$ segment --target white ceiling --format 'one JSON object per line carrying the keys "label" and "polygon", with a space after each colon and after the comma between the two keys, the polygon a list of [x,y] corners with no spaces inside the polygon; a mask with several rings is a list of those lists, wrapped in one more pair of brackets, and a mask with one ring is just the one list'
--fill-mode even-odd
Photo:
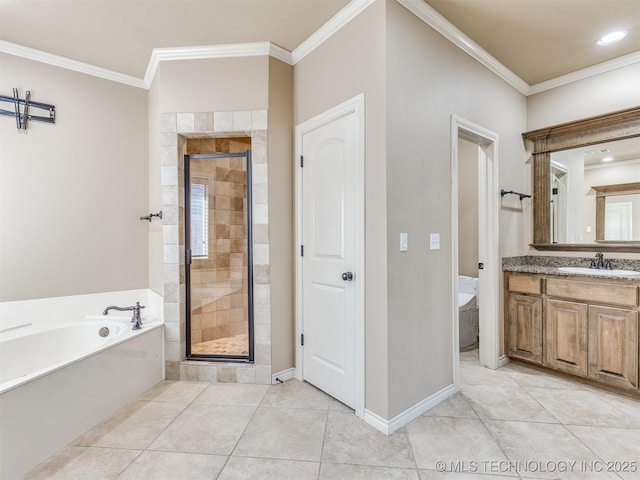
{"label": "white ceiling", "polygon": [[[585,166],[596,165],[606,165],[619,164],[619,162],[636,161],[640,161],[640,136],[631,138],[581,147],[571,150],[578,152],[583,155]],[[609,158],[612,160],[603,162],[605,158]]]}
{"label": "white ceiling", "polygon": [[[136,77],[143,78],[153,48],[270,41],[292,51],[347,4],[349,0],[0,0],[0,39]],[[530,85],[640,50],[640,0],[425,0],[428,4],[513,72]],[[594,43],[600,35],[616,27],[629,31],[628,37],[616,46],[598,47]]]}

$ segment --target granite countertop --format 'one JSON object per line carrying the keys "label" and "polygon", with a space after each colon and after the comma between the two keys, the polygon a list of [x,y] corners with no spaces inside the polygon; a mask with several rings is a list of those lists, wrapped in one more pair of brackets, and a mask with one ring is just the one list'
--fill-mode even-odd
{"label": "granite countertop", "polygon": [[[559,267],[589,267],[592,257],[585,258],[577,257],[537,256],[522,256],[518,257],[503,257],[502,266],[503,271],[564,276],[571,277],[581,277],[611,279],[629,279],[636,280],[640,279],[637,275],[607,275],[605,270],[599,270],[597,274],[559,271]],[[615,270],[626,270],[640,272],[640,260],[616,259],[610,259],[604,258],[611,261]]]}

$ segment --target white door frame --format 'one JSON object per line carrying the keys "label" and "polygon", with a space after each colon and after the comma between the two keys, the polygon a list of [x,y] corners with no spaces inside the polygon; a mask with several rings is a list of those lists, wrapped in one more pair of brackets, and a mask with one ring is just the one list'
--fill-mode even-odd
{"label": "white door frame", "polygon": [[477,144],[480,157],[478,168],[479,256],[478,261],[485,264],[481,275],[479,293],[480,315],[479,335],[480,339],[480,364],[494,370],[501,365],[499,337],[500,305],[499,277],[501,270],[498,245],[499,237],[499,217],[498,134],[453,114],[451,118],[451,203],[452,275],[453,343],[454,384],[459,385],[459,352],[458,253],[458,139],[462,138]]}
{"label": "white door frame", "polygon": [[355,413],[359,418],[364,418],[365,396],[365,255],[365,222],[364,213],[365,179],[364,175],[365,133],[364,94],[361,94],[331,109],[296,126],[295,131],[295,155],[294,159],[295,179],[295,199],[296,237],[294,254],[296,259],[295,306],[295,332],[296,356],[295,360],[296,376],[297,380],[303,380],[303,355],[300,337],[303,330],[302,289],[302,260],[300,254],[300,248],[302,236],[302,172],[300,166],[300,157],[302,153],[302,141],[303,135],[354,112],[356,120],[355,147],[356,163],[355,167],[356,193],[356,219],[355,232],[356,238],[355,295]]}

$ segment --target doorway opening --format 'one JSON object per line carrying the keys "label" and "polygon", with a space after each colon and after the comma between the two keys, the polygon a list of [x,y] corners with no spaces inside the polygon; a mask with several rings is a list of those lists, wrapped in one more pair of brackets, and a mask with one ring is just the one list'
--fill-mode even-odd
{"label": "doorway opening", "polygon": [[[499,277],[501,270],[498,245],[499,190],[498,181],[498,135],[480,126],[452,114],[451,121],[451,155],[452,255],[453,357],[454,373],[454,383],[459,383],[459,358],[461,333],[465,333],[473,340],[474,330],[462,332],[460,307],[467,306],[460,297],[461,285],[467,284],[467,280],[458,276],[462,274],[472,280],[470,289],[473,289],[473,279],[477,278],[475,295],[478,309],[478,343],[480,364],[493,369],[500,367],[500,308]],[[468,199],[462,200],[462,188],[469,188],[469,182],[476,185],[477,194]],[[467,178],[467,170],[474,170],[478,173]],[[471,213],[467,212],[473,202],[478,206]],[[461,147],[468,158],[460,158]],[[465,214],[471,217],[468,223],[465,219]]]}
{"label": "doorway opening", "polygon": [[461,352],[479,349],[479,258],[478,247],[479,237],[478,220],[479,216],[478,205],[478,186],[479,182],[478,171],[480,157],[477,144],[460,136],[458,142],[458,273],[459,348]]}
{"label": "doorway opening", "polygon": [[251,172],[251,139],[247,137],[217,139],[188,139],[187,152],[184,158],[185,211],[184,234],[185,247],[186,355],[189,360],[252,362],[254,358],[252,251]]}

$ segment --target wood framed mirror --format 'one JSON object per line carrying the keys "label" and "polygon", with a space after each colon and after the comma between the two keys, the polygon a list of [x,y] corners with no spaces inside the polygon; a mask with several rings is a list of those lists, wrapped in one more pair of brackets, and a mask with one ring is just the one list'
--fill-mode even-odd
{"label": "wood framed mirror", "polygon": [[533,247],[539,250],[584,251],[602,250],[636,252],[640,252],[640,241],[599,241],[595,238],[589,243],[559,241],[552,237],[553,200],[552,195],[552,166],[551,157],[552,153],[613,141],[636,138],[640,141],[640,107],[634,107],[629,109],[553,126],[523,133],[523,138],[532,154],[533,206]]}

